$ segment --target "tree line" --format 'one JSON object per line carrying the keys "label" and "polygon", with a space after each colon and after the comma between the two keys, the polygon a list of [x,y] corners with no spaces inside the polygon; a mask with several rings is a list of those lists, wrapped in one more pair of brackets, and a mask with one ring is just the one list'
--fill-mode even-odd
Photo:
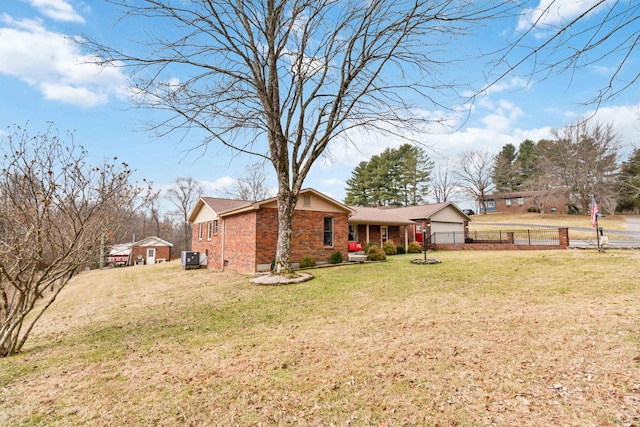
{"label": "tree line", "polygon": [[488,194],[510,192],[529,192],[536,195],[534,199],[538,211],[544,214],[548,203],[561,193],[568,196],[567,212],[572,213],[589,212],[592,196],[596,194],[601,210],[610,213],[621,212],[640,213],[640,149],[635,148],[627,160],[620,161],[621,144],[612,125],[582,121],[552,131],[552,138],[535,141],[526,139],[517,146],[511,143],[504,145],[498,154],[492,155],[488,152],[470,151],[451,159],[444,159],[436,164],[420,147],[406,144],[397,149],[389,148],[382,153],[360,163],[352,172],[352,176],[347,182],[345,204],[364,206],[407,206],[430,202],[440,203],[462,198],[473,200],[479,210],[483,210],[482,204]]}

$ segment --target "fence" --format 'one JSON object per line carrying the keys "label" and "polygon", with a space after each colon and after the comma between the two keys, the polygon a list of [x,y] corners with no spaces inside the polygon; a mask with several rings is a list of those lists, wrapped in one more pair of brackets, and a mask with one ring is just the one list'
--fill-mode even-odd
{"label": "fence", "polygon": [[543,247],[547,246],[555,248],[568,246],[568,231],[564,228],[557,229],[535,229],[513,230],[501,230],[471,231],[466,235],[461,232],[438,232],[434,233],[428,238],[427,243],[430,247],[457,246],[463,245],[469,249],[473,249],[476,245],[480,250],[480,246],[492,245],[490,246],[509,245],[515,247]]}

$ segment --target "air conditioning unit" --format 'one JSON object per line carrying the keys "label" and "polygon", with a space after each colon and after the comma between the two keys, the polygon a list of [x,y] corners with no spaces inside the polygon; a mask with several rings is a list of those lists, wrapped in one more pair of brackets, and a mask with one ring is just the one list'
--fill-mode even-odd
{"label": "air conditioning unit", "polygon": [[181,265],[183,269],[198,269],[200,266],[200,257],[199,252],[187,251],[181,251]]}

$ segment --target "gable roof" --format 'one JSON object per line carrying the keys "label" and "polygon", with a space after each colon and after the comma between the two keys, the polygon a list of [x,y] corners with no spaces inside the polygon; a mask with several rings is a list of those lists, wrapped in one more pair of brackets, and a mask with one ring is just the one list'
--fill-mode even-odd
{"label": "gable roof", "polygon": [[352,206],[351,208],[354,212],[349,219],[349,223],[362,224],[396,225],[408,225],[413,224],[415,222],[399,215],[394,211],[397,209],[385,209],[373,207],[360,207]]}
{"label": "gable roof", "polygon": [[447,201],[446,203],[430,204],[415,206],[392,208],[366,207],[361,207],[351,206],[354,213],[349,219],[350,224],[351,223],[389,225],[407,225],[414,224],[418,221],[431,218],[439,212],[449,208],[453,209],[462,217],[470,221],[472,219],[453,203]]}
{"label": "gable roof", "polygon": [[243,206],[252,205],[251,201],[231,199],[221,198],[206,197],[202,196],[197,202],[188,218],[188,222],[193,223],[198,213],[203,207],[207,207],[217,214]]}
{"label": "gable roof", "polygon": [[[205,206],[214,211],[217,215],[221,217],[259,209],[273,203],[277,203],[278,198],[276,197],[254,202],[250,201],[207,197],[201,197],[192,211],[188,219],[189,223],[193,223],[199,211]],[[311,188],[301,189],[298,195],[312,194],[335,206],[339,209],[349,213],[353,212],[351,208]]]}
{"label": "gable roof", "polygon": [[446,202],[444,203],[429,204],[423,205],[397,208],[392,209],[397,212],[395,213],[399,216],[413,220],[429,219],[430,218],[439,212],[450,207],[466,219],[471,220],[471,218],[462,211],[458,206],[451,202]]}
{"label": "gable roof", "polygon": [[132,244],[132,246],[140,247],[157,246],[166,246],[173,247],[173,244],[167,241],[161,239],[155,236],[150,236],[148,237],[143,239]]}

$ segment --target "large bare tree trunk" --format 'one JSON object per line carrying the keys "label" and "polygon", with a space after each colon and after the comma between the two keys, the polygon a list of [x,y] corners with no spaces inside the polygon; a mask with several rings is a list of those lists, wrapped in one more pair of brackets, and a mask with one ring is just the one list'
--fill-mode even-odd
{"label": "large bare tree trunk", "polygon": [[280,186],[278,194],[278,230],[275,263],[274,269],[276,274],[285,274],[291,272],[291,254],[292,242],[293,220],[293,215],[297,199],[297,195],[286,186]]}

